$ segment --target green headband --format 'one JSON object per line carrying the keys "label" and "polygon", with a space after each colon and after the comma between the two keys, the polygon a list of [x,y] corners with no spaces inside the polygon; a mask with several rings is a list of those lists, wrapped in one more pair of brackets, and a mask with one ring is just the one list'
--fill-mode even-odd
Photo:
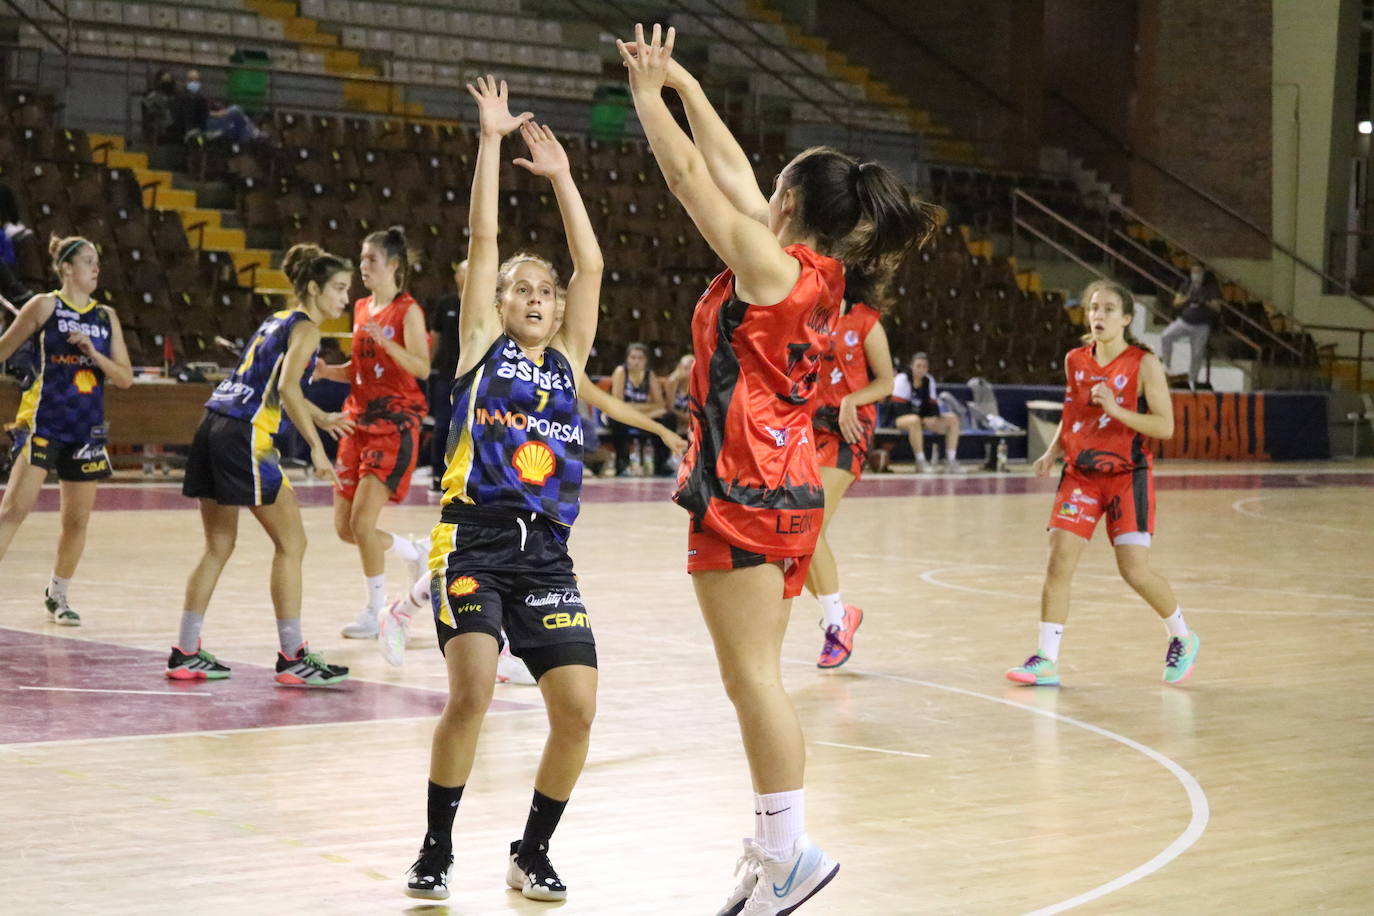
{"label": "green headband", "polygon": [[83,245],[89,244],[87,240],[83,239],[78,239],[69,243],[66,248],[61,251],[56,260],[56,264],[60,265],[65,262]]}

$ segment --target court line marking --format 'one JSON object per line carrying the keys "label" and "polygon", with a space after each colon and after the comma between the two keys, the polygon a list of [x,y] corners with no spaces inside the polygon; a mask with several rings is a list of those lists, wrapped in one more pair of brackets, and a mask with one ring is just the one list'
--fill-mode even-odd
{"label": "court line marking", "polygon": [[1269,498],[1276,494],[1267,494],[1239,499],[1232,503],[1231,508],[1236,513],[1268,522],[1272,524],[1310,528],[1344,534],[1360,535],[1367,534],[1367,531],[1275,517],[1245,508],[1246,504],[1257,503]]}
{"label": "court line marking", "polygon": [[884,748],[879,748],[824,741],[813,741],[812,744],[820,745],[837,748],[863,751],[917,758],[931,758],[932,755]]}
{"label": "court line marking", "polygon": [[[1195,777],[1169,757],[1139,742],[1104,728],[1057,712],[1026,706],[1010,700],[970,690],[904,676],[860,670],[855,670],[854,674],[912,684],[989,701],[1072,725],[1119,743],[1153,760],[1175,777],[1185,790],[1191,809],[1189,823],[1178,837],[1150,860],[1113,879],[1078,895],[1029,912],[1024,916],[1052,916],[1108,895],[1157,872],[1196,843],[1206,829],[1210,816],[1210,809],[1206,794]],[[788,660],[800,664],[809,664],[800,660]]]}
{"label": "court line marking", "polygon": [[18,690],[40,691],[119,694],[178,696],[215,697],[214,693],[171,690],[106,689],[102,688],[83,688],[19,685]]}

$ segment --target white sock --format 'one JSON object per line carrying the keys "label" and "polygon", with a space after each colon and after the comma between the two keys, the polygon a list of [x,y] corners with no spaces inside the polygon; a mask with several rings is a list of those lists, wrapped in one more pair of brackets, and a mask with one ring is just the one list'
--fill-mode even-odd
{"label": "white sock", "polygon": [[305,644],[301,632],[301,625],[299,617],[291,619],[277,619],[276,623],[279,635],[279,641],[282,655],[288,658],[294,658],[300,648]]}
{"label": "white sock", "polygon": [[417,608],[424,608],[431,604],[430,592],[431,576],[427,573],[416,580],[412,586],[408,595],[410,604]]}
{"label": "white sock", "polygon": [[843,627],[844,617],[844,606],[839,593],[816,596],[821,605],[823,612],[822,628],[827,629],[831,626]]}
{"label": "white sock", "polygon": [[1041,622],[1039,626],[1039,649],[1038,654],[1052,661],[1056,661],[1064,628],[1062,624],[1046,622]]}
{"label": "white sock", "polygon": [[195,653],[198,649],[201,631],[205,615],[188,611],[184,611],[181,618],[177,647],[185,653]]}
{"label": "white sock", "polygon": [[1165,625],[1170,636],[1182,638],[1188,635],[1188,630],[1180,607],[1176,607],[1176,609],[1172,615],[1163,619]]}
{"label": "white sock", "polygon": [[67,597],[67,592],[71,579],[58,577],[55,573],[50,577],[50,581],[47,591],[48,597],[59,603],[64,603]]}
{"label": "white sock", "polygon": [[771,858],[777,860],[790,858],[796,840],[805,832],[805,789],[767,794],[755,794],[756,828],[755,841],[766,850]]}
{"label": "white sock", "polygon": [[391,534],[392,542],[387,552],[400,557],[407,562],[420,562],[421,556],[414,543],[397,535]]}
{"label": "white sock", "polygon": [[385,575],[381,575],[365,577],[366,586],[368,597],[368,610],[379,611],[386,606],[385,593],[386,588]]}

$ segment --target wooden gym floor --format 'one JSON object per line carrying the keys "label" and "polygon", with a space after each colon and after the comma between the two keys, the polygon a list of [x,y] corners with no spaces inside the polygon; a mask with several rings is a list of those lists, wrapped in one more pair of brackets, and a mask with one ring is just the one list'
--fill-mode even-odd
{"label": "wooden gym floor", "polygon": [[[1374,810],[1374,706],[1364,688],[1374,672],[1374,464],[1204,466],[1174,463],[1160,470],[1155,566],[1171,579],[1203,644],[1196,672],[1182,689],[1162,686],[1163,627],[1118,578],[1102,533],[1083,558],[1061,657],[1063,688],[1014,688],[1001,673],[1033,651],[1051,485],[1021,474],[959,478],[888,475],[859,485],[831,528],[847,598],[867,611],[851,663],[835,674],[816,671],[818,605],[799,598],[785,649],[788,683],[807,733],[810,834],[843,863],[837,882],[801,910],[807,914],[1087,914],[1369,912],[1373,907],[1370,810]],[[544,726],[537,688],[500,686],[457,823],[453,898],[439,906],[404,898],[401,882],[422,834],[429,736],[444,695],[444,668],[427,629],[403,669],[388,668],[372,645],[337,635],[361,604],[357,555],[333,537],[327,489],[301,486],[308,532],[305,633],[332,660],[352,665],[356,678],[335,690],[289,691],[270,682],[276,639],[266,595],[267,540],[247,516],[206,624],[205,647],[235,666],[231,680],[183,686],[160,675],[177,623],[184,579],[200,547],[199,519],[171,485],[107,485],[71,599],[86,621],[78,630],[48,625],[41,607],[58,522],[52,510],[30,516],[0,570],[0,911],[9,914],[265,913],[310,910],[335,914],[711,914],[733,885],[732,867],[752,823],[745,759],[684,568],[685,518],[658,481],[592,481],[572,545],[599,644],[603,680],[590,760],[552,849],[572,896],[562,908],[528,901],[503,886],[506,844],[520,834]],[[422,534],[438,515],[422,484],[408,504],[385,510],[384,528]]]}

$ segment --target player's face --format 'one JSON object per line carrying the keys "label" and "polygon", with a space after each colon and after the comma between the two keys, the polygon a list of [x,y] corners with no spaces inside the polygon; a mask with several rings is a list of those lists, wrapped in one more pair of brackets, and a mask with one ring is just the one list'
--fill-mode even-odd
{"label": "player's face", "polygon": [[89,295],[94,292],[98,285],[99,273],[99,256],[91,245],[83,245],[65,264],[64,274],[66,279],[76,291]]}
{"label": "player's face", "polygon": [[1118,295],[1107,290],[1098,289],[1094,292],[1087,306],[1087,318],[1094,340],[1101,342],[1111,341],[1123,335],[1126,328],[1130,325],[1131,314],[1125,311]]}
{"label": "player's face", "polygon": [[536,344],[552,337],[558,322],[557,294],[553,278],[544,266],[536,262],[522,261],[515,268],[498,306],[503,326],[508,334],[525,344]]}
{"label": "player's face", "polygon": [[915,378],[923,378],[928,374],[929,366],[927,359],[913,359],[911,363],[911,369],[912,373]]}
{"label": "player's face", "polygon": [[640,371],[645,368],[647,361],[646,354],[641,350],[637,348],[628,351],[626,357],[626,364],[628,369],[632,371]]}
{"label": "player's face", "polygon": [[379,282],[384,285],[395,276],[395,264],[389,264],[384,249],[367,241],[362,247],[359,260],[359,273],[365,287],[370,291],[375,291],[374,282]]}
{"label": "player's face", "polygon": [[352,276],[350,271],[339,271],[328,280],[316,301],[317,306],[322,310],[326,317],[331,319],[339,317],[347,308]]}

